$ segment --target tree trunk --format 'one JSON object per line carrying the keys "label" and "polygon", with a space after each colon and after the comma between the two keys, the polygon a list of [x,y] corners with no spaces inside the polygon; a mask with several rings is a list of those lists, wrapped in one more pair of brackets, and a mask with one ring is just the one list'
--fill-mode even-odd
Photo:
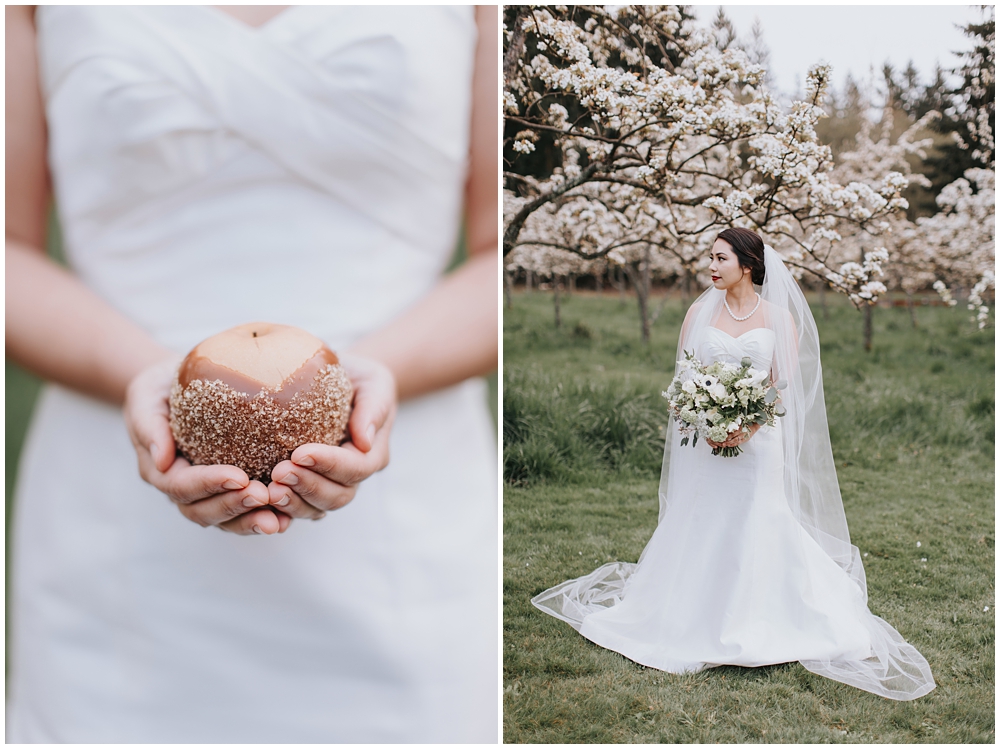
{"label": "tree trunk", "polygon": [[636,293],[639,313],[642,343],[649,345],[650,339],[650,319],[648,306],[650,283],[650,251],[647,246],[644,256],[644,260],[637,263],[629,263],[625,268],[628,276],[631,281]]}
{"label": "tree trunk", "polygon": [[523,28],[523,19],[532,10],[527,6],[522,6],[517,10],[509,41],[509,45],[504,56],[503,72],[505,85],[511,82],[517,68],[517,62],[523,51],[526,33]]}
{"label": "tree trunk", "polygon": [[534,274],[532,270],[528,269],[526,272],[526,291],[532,291],[534,284]]}
{"label": "tree trunk", "polygon": [[669,293],[664,293],[663,297],[660,302],[650,316],[650,326],[655,323],[658,318],[664,309],[669,299]]}
{"label": "tree trunk", "polygon": [[507,310],[512,308],[512,292],[513,280],[512,275],[506,268],[503,270],[504,278],[504,286]]}
{"label": "tree trunk", "polygon": [[553,275],[554,306],[555,320],[555,325],[556,329],[561,328],[561,317],[559,279],[557,275]]}
{"label": "tree trunk", "polygon": [[829,319],[829,311],[827,301],[827,285],[825,282],[821,282],[819,288],[819,298],[824,321]]}
{"label": "tree trunk", "polygon": [[864,308],[864,349],[866,352],[870,352],[872,347],[873,327],[872,323],[873,307],[875,305],[867,304]]}
{"label": "tree trunk", "polygon": [[908,290],[905,291],[906,297],[906,304],[911,320],[912,328],[917,329],[918,327],[918,323],[915,311],[915,306],[913,300],[912,293]]}
{"label": "tree trunk", "polygon": [[[871,352],[872,340],[873,333],[872,326],[873,304],[866,304],[863,310],[864,319],[863,326],[863,347],[866,352]],[[858,262],[863,264],[865,252],[863,246],[859,252],[860,254]]]}
{"label": "tree trunk", "polygon": [[651,247],[647,244],[644,251],[644,260],[641,266],[641,290],[638,294],[643,298],[640,307],[640,311],[642,330],[642,342],[648,345],[650,342],[650,314],[649,305],[651,289]]}
{"label": "tree trunk", "polygon": [[595,274],[596,290],[598,296],[602,296],[604,287],[604,271]]}
{"label": "tree trunk", "polygon": [[567,280],[566,295],[568,299],[576,290],[576,273],[571,273],[567,275]]}
{"label": "tree trunk", "polygon": [[576,187],[585,183],[598,171],[603,162],[595,161],[582,170],[579,176],[560,185],[534,198],[523,204],[506,225],[502,234],[503,257],[507,256],[515,249],[520,231],[530,214],[544,205],[558,198]]}
{"label": "tree trunk", "polygon": [[626,289],[624,268],[618,265],[617,270],[617,285],[619,293],[619,301],[620,307],[624,307],[626,303],[625,294]]}

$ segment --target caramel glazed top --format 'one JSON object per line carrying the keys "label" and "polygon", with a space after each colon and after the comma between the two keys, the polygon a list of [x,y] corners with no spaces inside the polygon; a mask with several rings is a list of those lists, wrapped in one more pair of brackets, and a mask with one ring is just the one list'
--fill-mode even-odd
{"label": "caramel glazed top", "polygon": [[201,380],[207,382],[219,380],[232,389],[252,397],[260,393],[264,393],[285,407],[289,406],[294,397],[311,386],[316,376],[325,366],[340,364],[337,356],[324,345],[275,389],[268,388],[256,380],[241,373],[217,363],[204,356],[190,356],[185,359],[178,372],[178,380],[181,387],[186,388],[193,380]]}

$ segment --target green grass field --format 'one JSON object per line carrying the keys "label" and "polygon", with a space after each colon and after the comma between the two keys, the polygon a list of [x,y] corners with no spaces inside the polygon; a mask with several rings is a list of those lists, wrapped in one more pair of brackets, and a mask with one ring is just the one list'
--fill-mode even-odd
{"label": "green grass field", "polygon": [[757,669],[723,667],[692,675],[671,675],[642,667],[588,642],[567,625],[535,610],[528,599],[546,588],[613,560],[635,561],[655,527],[665,405],[659,394],[669,381],[683,305],[670,300],[654,326],[651,346],[641,345],[634,297],[623,307],[615,295],[576,294],[563,302],[563,329],[554,329],[550,294],[518,292],[504,315],[504,740],[511,743],[562,742],[993,743],[994,726],[994,330],[975,332],[964,309],[917,308],[919,329],[912,329],[906,308],[876,308],[874,349],[866,354],[861,347],[862,316],[842,298],[830,299],[829,320],[814,307],[822,343],[827,406],[836,463],[852,540],[865,555],[870,610],[888,621],[928,659],[938,685],[930,694],[913,702],[894,702],[815,675],[793,663]]}

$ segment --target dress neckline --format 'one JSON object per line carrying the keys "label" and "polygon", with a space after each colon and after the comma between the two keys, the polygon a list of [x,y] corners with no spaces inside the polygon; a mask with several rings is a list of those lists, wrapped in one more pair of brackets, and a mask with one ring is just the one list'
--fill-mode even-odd
{"label": "dress neckline", "polygon": [[754,328],[751,329],[738,336],[733,336],[727,332],[711,325],[707,327],[712,330],[715,330],[733,340],[739,340],[745,336],[757,331],[766,330],[773,333],[769,328],[763,326]]}
{"label": "dress neckline", "polygon": [[276,25],[292,12],[302,6],[296,5],[291,5],[257,25],[253,25],[213,5],[205,5],[199,6],[206,9],[212,14],[253,33],[263,33],[271,27]]}

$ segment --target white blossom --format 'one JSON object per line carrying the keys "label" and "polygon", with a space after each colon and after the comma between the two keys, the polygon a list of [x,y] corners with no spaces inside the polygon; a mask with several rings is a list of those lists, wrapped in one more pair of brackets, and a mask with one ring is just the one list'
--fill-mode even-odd
{"label": "white blossom", "polygon": [[[505,116],[522,128],[510,144],[516,154],[529,154],[537,141],[526,134],[557,128],[562,165],[543,178],[516,180],[517,198],[531,198],[536,209],[526,218],[505,199],[505,253],[514,267],[539,268],[544,261],[581,273],[585,261],[640,269],[650,277],[696,277],[707,268],[707,252],[719,231],[729,226],[746,226],[759,232],[782,254],[794,274],[824,278],[858,305],[873,303],[887,288],[880,279],[891,258],[873,238],[891,229],[889,219],[906,208],[901,193],[911,180],[904,157],[924,146],[907,135],[892,143],[865,133],[855,153],[836,169],[830,148],[819,142],[815,130],[830,81],[830,66],[816,65],[809,69],[805,99],[784,110],[762,84],[765,71],[738,49],[718,50],[707,30],[689,27],[673,6],[646,6],[640,15],[628,7],[581,6],[574,16],[556,6],[534,6],[521,23],[535,44],[526,46],[520,65],[505,86]],[[672,48],[681,61],[677,67],[649,58],[637,38],[650,48]],[[842,270],[849,258],[830,249],[841,244],[858,259],[852,273]],[[574,102],[574,121],[569,118],[568,101]],[[575,267],[568,254],[582,258]]]}

